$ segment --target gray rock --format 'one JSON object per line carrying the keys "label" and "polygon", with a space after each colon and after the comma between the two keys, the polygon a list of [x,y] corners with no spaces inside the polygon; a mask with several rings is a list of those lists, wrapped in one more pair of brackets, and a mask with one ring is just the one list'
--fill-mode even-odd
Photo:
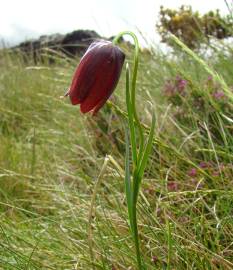
{"label": "gray rock", "polygon": [[33,56],[35,63],[40,58],[41,60],[41,52],[48,48],[52,50],[59,51],[64,53],[69,56],[73,56],[78,54],[82,54],[93,41],[102,37],[94,31],[88,30],[77,30],[70,33],[64,35],[60,34],[45,35],[41,36],[37,39],[29,40],[21,43],[13,49],[17,49],[25,53],[25,56],[29,55]]}

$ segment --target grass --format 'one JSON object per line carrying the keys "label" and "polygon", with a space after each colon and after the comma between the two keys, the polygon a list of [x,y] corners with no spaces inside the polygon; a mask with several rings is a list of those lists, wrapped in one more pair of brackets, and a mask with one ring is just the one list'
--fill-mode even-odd
{"label": "grass", "polygon": [[[0,268],[5,270],[18,269],[32,270],[37,269],[136,269],[136,260],[133,241],[129,231],[126,200],[124,190],[124,159],[125,153],[124,116],[125,107],[124,92],[125,79],[123,75],[110,103],[106,105],[95,118],[80,113],[78,107],[70,105],[69,101],[58,98],[67,90],[78,59],[73,59],[51,52],[54,60],[51,65],[47,59],[48,52],[44,52],[44,61],[35,64],[29,56],[26,62],[22,55],[3,50],[0,53],[0,205]],[[148,269],[195,269],[199,270],[214,269],[233,269],[233,192],[232,188],[233,172],[232,160],[233,154],[233,118],[232,95],[233,76],[232,51],[228,49],[216,52],[203,63],[198,56],[190,53],[181,45],[181,49],[176,51],[174,55],[166,55],[155,49],[140,56],[139,74],[136,98],[140,117],[146,131],[151,121],[150,104],[153,104],[156,114],[156,133],[154,138],[153,149],[142,185],[138,208],[139,230],[142,247],[143,261]],[[179,85],[181,79],[185,81],[184,91]],[[90,217],[91,201],[93,209]],[[90,256],[90,243],[93,252]],[[97,186],[97,193],[93,192]]]}

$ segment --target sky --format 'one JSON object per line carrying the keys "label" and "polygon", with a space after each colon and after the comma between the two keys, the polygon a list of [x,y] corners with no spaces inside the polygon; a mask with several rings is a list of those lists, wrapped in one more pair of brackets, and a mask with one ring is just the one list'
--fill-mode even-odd
{"label": "sky", "polygon": [[[4,40],[9,45],[18,43],[25,40],[38,37],[43,34],[64,33],[79,29],[88,29],[97,31],[102,36],[109,37],[118,33],[124,30],[130,30],[137,31],[138,28],[147,40],[156,42],[159,38],[156,33],[155,26],[161,5],[171,8],[177,8],[183,5],[191,5],[193,9],[204,13],[210,10],[219,9],[222,14],[227,14],[228,11],[224,0],[211,0],[207,1],[201,0],[112,0],[42,0],[38,1],[28,0],[0,0],[0,40]],[[228,0],[230,4],[233,0]]]}

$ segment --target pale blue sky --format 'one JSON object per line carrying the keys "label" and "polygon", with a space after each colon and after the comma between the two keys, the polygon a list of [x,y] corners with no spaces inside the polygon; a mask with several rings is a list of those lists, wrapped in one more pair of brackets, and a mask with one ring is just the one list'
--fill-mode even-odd
{"label": "pale blue sky", "polygon": [[[76,29],[91,29],[95,30],[100,34],[107,37],[116,34],[121,31],[126,30],[135,30],[137,27],[148,38],[154,40],[158,40],[155,31],[155,25],[159,10],[160,5],[173,8],[181,6],[183,4],[192,5],[194,10],[198,10],[202,13],[212,9],[219,9],[224,14],[228,13],[224,0],[213,0],[209,1],[199,0],[111,0],[44,0],[37,1],[29,0],[0,0],[0,38],[8,42],[14,43],[44,34],[60,32],[58,33],[64,33],[72,31]],[[228,0],[230,4],[233,0]]]}

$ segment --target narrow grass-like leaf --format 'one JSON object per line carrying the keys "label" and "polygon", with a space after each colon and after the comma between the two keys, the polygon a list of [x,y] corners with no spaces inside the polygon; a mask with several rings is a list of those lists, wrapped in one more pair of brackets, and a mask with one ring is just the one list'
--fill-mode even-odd
{"label": "narrow grass-like leaf", "polygon": [[231,123],[233,123],[233,119],[231,119],[231,118],[227,116],[222,113],[221,114],[222,116]]}
{"label": "narrow grass-like leaf", "polygon": [[133,113],[133,109],[130,94],[130,76],[128,62],[126,65],[126,100],[128,116],[128,121],[130,132],[130,138],[132,150],[132,156],[134,165],[136,166],[137,162],[137,150],[136,139],[134,122]]}
{"label": "narrow grass-like leaf", "polygon": [[128,130],[126,127],[125,132],[126,149],[125,158],[125,187],[127,203],[129,217],[130,225],[131,229],[133,229],[132,224],[132,191],[130,175],[130,154],[129,156],[130,148],[128,132]]}
{"label": "narrow grass-like leaf", "polygon": [[137,198],[140,186],[141,180],[147,164],[152,147],[153,143],[154,132],[155,126],[155,116],[154,111],[152,117],[152,122],[150,131],[147,143],[145,147],[145,149],[139,162],[138,170],[135,172],[134,191],[134,201],[137,201]]}

